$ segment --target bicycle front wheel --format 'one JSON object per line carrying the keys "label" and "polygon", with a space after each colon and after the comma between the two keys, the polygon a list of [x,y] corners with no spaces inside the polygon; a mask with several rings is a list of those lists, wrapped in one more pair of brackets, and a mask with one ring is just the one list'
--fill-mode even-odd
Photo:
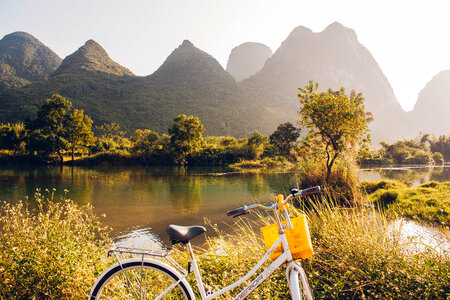
{"label": "bicycle front wheel", "polygon": [[314,296],[311,288],[308,281],[307,276],[303,268],[297,265],[289,274],[288,281],[289,279],[289,286],[291,293],[292,299],[297,300],[307,299],[308,300],[314,300]]}
{"label": "bicycle front wheel", "polygon": [[192,290],[185,280],[180,280],[180,275],[175,271],[169,267],[157,261],[132,259],[115,264],[103,273],[98,279],[91,291],[89,298],[90,300],[101,299],[137,299],[141,300],[146,299],[193,299],[192,294]]}

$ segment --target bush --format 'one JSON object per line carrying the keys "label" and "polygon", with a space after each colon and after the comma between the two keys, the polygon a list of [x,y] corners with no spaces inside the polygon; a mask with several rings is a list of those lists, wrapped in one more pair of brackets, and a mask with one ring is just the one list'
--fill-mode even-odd
{"label": "bush", "polygon": [[432,154],[432,158],[435,163],[435,164],[439,165],[443,165],[444,163],[444,159],[443,155],[439,152],[435,152]]}
{"label": "bush", "polygon": [[92,210],[92,206],[88,205],[81,207],[66,199],[59,203],[53,202],[53,192],[47,200],[38,191],[35,195],[37,206],[35,210],[28,209],[27,204],[22,202],[14,205],[4,203],[0,215],[0,222],[2,233],[0,237],[0,299],[85,299],[96,278],[107,267],[104,243],[101,238],[106,236]]}
{"label": "bush", "polygon": [[327,190],[329,196],[334,198],[334,200],[341,204],[350,204],[360,199],[360,193],[358,187],[359,185],[357,175],[355,171],[355,167],[349,163],[344,164],[340,163],[335,165],[333,169],[328,182],[326,180],[327,170],[325,165],[309,161],[304,161],[298,164],[299,188],[303,189],[314,186],[319,185]]}

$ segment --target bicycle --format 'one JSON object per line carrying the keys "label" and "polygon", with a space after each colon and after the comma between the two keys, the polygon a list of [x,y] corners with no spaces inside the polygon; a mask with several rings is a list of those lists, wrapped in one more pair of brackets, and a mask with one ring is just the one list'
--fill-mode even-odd
{"label": "bicycle", "polygon": [[[301,266],[295,259],[300,257],[305,258],[312,255],[308,228],[303,228],[304,243],[309,244],[306,250],[298,251],[299,243],[291,240],[299,236],[294,229],[287,208],[288,200],[319,193],[321,189],[317,186],[302,190],[291,189],[291,194],[284,199],[282,195],[276,196],[276,203],[268,206],[257,204],[246,206],[226,212],[228,216],[238,217],[247,214],[250,210],[261,208],[267,211],[273,211],[277,223],[262,228],[266,244],[267,252],[249,272],[237,281],[217,291],[213,291],[203,284],[202,278],[191,245],[189,241],[207,231],[203,226],[185,226],[169,225],[166,230],[173,244],[181,243],[186,245],[190,259],[188,263],[187,270],[183,268],[170,257],[170,250],[143,250],[120,247],[111,249],[107,254],[115,257],[118,262],[101,274],[92,288],[89,295],[89,300],[105,299],[195,299],[194,292],[185,278],[193,271],[200,294],[202,300],[209,300],[217,297],[237,287],[246,281],[259,270],[266,260],[270,257],[273,262],[257,276],[234,299],[243,299],[251,293],[275,271],[284,264],[286,264],[286,276],[292,299],[300,299],[304,297],[309,300],[314,299],[306,274]],[[124,259],[124,255],[137,255],[133,258]],[[153,257],[157,259],[146,259],[147,256]],[[285,221],[281,221],[283,213]],[[291,253],[291,248],[295,251]]]}

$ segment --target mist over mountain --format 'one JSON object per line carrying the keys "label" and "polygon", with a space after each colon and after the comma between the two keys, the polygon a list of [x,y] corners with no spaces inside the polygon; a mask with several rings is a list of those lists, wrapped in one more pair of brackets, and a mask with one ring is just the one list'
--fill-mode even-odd
{"label": "mist over mountain", "polygon": [[[166,132],[174,117],[180,114],[194,115],[200,118],[205,127],[207,135],[231,135],[239,137],[248,136],[254,129],[266,134],[272,133],[280,123],[289,122],[295,123],[299,118],[298,88],[312,80],[319,82],[320,90],[346,88],[348,94],[352,88],[366,97],[366,108],[374,113],[375,121],[370,125],[375,141],[383,139],[388,141],[416,136],[418,131],[448,134],[448,123],[450,88],[450,71],[439,73],[423,90],[413,112],[405,113],[397,101],[390,85],[369,51],[358,42],[355,32],[338,23],[333,23],[322,32],[316,33],[303,26],[296,27],[272,56],[262,44],[246,43],[233,49],[227,68],[229,72],[225,71],[215,58],[194,46],[190,41],[186,40],[170,54],[157,71],[146,77],[136,76],[126,68],[113,61],[99,44],[91,40],[63,60],[52,64],[54,72],[38,73],[45,80],[29,83],[37,77],[8,77],[11,82],[28,85],[18,88],[9,88],[0,93],[0,122],[16,122],[35,115],[41,102],[55,93],[61,94],[73,102],[74,107],[84,110],[94,121],[94,125],[115,122],[130,133],[136,129],[150,128],[161,133]],[[1,74],[17,74],[20,68],[3,60],[0,69]],[[259,68],[253,61],[251,69],[244,65],[249,57],[256,56],[254,51],[267,52],[258,59]],[[8,50],[10,61],[20,60],[23,51]],[[22,49],[29,43],[29,39],[22,39],[15,48]],[[239,70],[233,76],[250,76],[237,82],[230,73]],[[43,53],[47,58],[52,52],[37,51],[33,53]],[[36,54],[32,61],[40,61]],[[33,73],[30,66],[26,71]]]}
{"label": "mist over mountain", "polygon": [[272,50],[267,46],[260,43],[248,42],[240,45],[232,49],[231,53],[230,53],[226,69],[227,72],[234,77],[236,81],[240,81],[253,75],[260,70],[261,70],[268,58],[272,57]]}
{"label": "mist over mountain", "polygon": [[0,91],[5,89],[23,86],[33,82],[41,81],[47,79],[57,68],[61,63],[62,59],[46,46],[30,34],[23,32],[14,32],[3,37],[0,41]]}
{"label": "mist over mountain", "polygon": [[446,135],[450,133],[450,69],[439,73],[431,79],[420,93],[417,101],[413,109],[410,113],[411,121],[412,126],[416,129],[416,132],[431,133],[438,135],[444,134]]}
{"label": "mist over mountain", "polygon": [[353,88],[358,92],[362,92],[366,100],[366,109],[374,113],[375,121],[371,127],[376,138],[382,138],[388,136],[395,138],[400,137],[403,133],[403,125],[399,124],[395,129],[389,123],[400,118],[404,118],[405,114],[398,102],[389,83],[376,62],[368,50],[358,42],[355,32],[338,23],[333,23],[321,32],[315,33],[303,26],[295,28],[270,59],[266,63],[262,70],[247,80],[248,85],[255,86],[263,93],[269,96],[269,102],[276,102],[293,111],[298,110],[297,89],[312,80],[319,83],[319,89],[325,90],[329,88],[338,89],[344,85],[348,94]]}

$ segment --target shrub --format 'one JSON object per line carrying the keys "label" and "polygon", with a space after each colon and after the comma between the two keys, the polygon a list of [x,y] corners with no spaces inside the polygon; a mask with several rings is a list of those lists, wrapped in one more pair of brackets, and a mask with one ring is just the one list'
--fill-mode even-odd
{"label": "shrub", "polygon": [[384,190],[379,194],[377,202],[378,207],[386,207],[396,201],[399,195],[399,192],[394,190]]}
{"label": "shrub", "polygon": [[53,192],[47,200],[38,191],[35,195],[37,206],[35,210],[28,209],[27,204],[22,201],[15,205],[4,203],[0,213],[0,222],[2,233],[0,237],[0,299],[85,299],[96,278],[106,267],[106,259],[104,243],[100,238],[105,238],[104,229],[100,227],[98,220],[93,214],[92,206],[88,205],[81,207],[66,199],[59,203],[53,202]]}
{"label": "shrub", "polygon": [[307,188],[313,186],[319,185],[326,189],[329,193],[327,195],[334,198],[338,203],[345,204],[350,204],[360,199],[360,193],[358,189],[358,179],[353,165],[349,163],[342,163],[336,164],[331,173],[328,182],[326,181],[327,171],[326,166],[317,162],[303,161],[298,164],[299,188]]}
{"label": "shrub", "polygon": [[381,180],[379,181],[362,181],[361,186],[362,190],[366,192],[367,194],[371,194],[381,189],[387,189],[404,188],[407,186],[399,182],[387,180]]}
{"label": "shrub", "polygon": [[432,154],[432,158],[435,163],[435,164],[440,165],[444,164],[444,159],[443,155],[439,152],[435,152]]}

